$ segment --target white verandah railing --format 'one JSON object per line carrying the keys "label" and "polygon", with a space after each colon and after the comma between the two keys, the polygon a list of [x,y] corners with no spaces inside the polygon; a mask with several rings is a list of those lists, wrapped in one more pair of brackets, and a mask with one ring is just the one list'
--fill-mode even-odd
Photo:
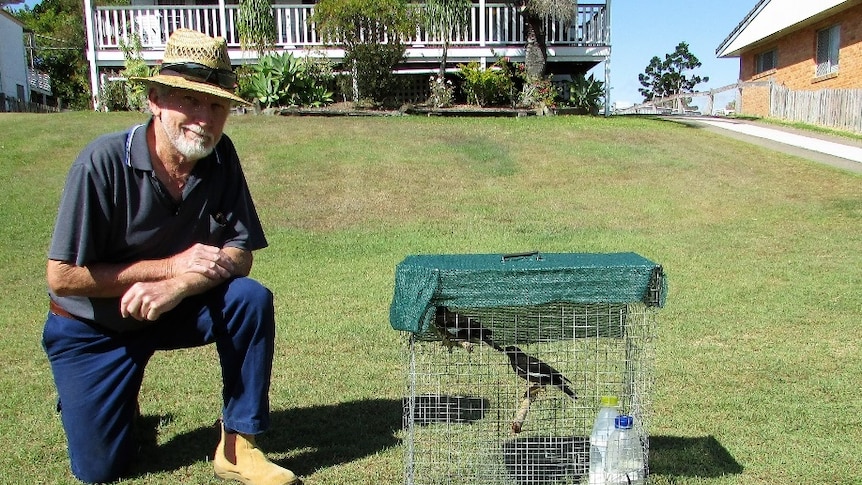
{"label": "white verandah railing", "polygon": [[[224,37],[231,48],[239,48],[240,42],[236,25],[238,5],[210,6],[171,6],[95,7],[93,14],[93,35],[95,51],[118,50],[136,33],[145,49],[163,47],[171,33],[180,28],[191,28],[211,35]],[[518,45],[525,42],[523,18],[517,8],[510,4],[473,4],[471,9],[469,27],[453,41],[453,45],[470,46]],[[548,45],[595,46],[607,46],[609,42],[606,4],[578,4],[576,20],[569,26],[555,19],[549,19],[546,30]],[[277,32],[276,48],[294,49],[325,47],[313,24],[309,21],[314,5],[279,5],[272,6]],[[439,47],[443,42],[419,28],[414,36],[406,41],[407,45]]]}

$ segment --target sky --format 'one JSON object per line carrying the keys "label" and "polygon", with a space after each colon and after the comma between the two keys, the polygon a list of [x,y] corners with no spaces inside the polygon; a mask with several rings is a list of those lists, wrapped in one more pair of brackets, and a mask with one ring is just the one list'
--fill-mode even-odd
{"label": "sky", "polygon": [[[611,54],[610,69],[611,103],[641,103],[644,97],[637,91],[641,87],[637,76],[644,72],[653,56],[664,59],[664,55],[672,53],[680,42],[688,42],[690,51],[703,64],[693,74],[710,77],[708,82],[697,85],[695,89],[703,92],[737,82],[739,73],[739,58],[718,59],[715,54],[716,49],[755,6],[759,0],[611,0]],[[727,102],[732,101],[735,94],[731,91],[716,97],[715,108],[724,108]],[[604,63],[591,70],[597,80],[604,80]]]}

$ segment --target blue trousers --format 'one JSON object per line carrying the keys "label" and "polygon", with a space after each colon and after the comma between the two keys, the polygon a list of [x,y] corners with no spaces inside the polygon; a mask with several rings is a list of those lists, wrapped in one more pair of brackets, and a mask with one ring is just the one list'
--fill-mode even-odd
{"label": "blue trousers", "polygon": [[50,363],[59,397],[62,421],[67,439],[72,472],[82,481],[92,483],[115,481],[128,469],[138,449],[133,430],[137,411],[137,401],[146,366],[154,351],[193,347],[215,342],[221,366],[223,385],[223,402],[222,415],[225,427],[245,434],[259,434],[269,427],[269,392],[275,333],[273,295],[266,287],[249,278],[235,278],[203,294],[188,298],[147,328],[126,333],[109,332],[83,322],[49,313],[43,332],[43,345]]}

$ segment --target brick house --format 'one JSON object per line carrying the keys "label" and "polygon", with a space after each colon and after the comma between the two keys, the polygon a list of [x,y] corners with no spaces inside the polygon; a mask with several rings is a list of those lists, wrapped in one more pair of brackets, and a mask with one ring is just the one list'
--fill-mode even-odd
{"label": "brick house", "polygon": [[765,82],[757,86],[745,86],[742,90],[738,111],[742,114],[765,117],[769,115],[770,91],[769,81],[795,91],[834,89],[862,89],[862,0],[824,0],[810,1],[788,0],[759,0],[755,6],[727,37],[715,51],[718,58],[738,57],[740,61],[739,79],[743,82]]}

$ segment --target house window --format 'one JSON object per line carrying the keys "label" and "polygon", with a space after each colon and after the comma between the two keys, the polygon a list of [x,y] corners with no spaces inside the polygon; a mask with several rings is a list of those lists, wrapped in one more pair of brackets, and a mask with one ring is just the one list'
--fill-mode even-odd
{"label": "house window", "polygon": [[839,57],[840,31],[839,24],[817,32],[816,61],[816,76],[822,76],[837,72],[839,67]]}
{"label": "house window", "polygon": [[760,73],[774,69],[777,67],[777,54],[775,49],[769,51],[758,54],[755,59],[755,74],[760,74]]}

